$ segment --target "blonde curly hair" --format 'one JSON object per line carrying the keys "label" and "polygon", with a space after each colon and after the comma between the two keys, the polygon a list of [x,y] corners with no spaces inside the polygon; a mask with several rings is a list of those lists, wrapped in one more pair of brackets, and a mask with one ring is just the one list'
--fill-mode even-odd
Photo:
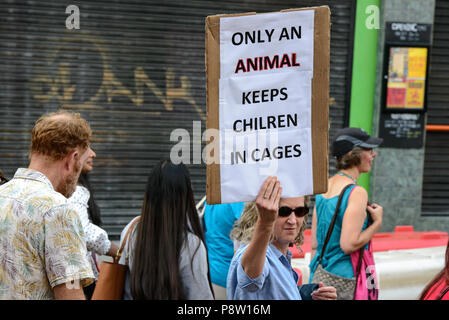
{"label": "blonde curly hair", "polygon": [[[248,244],[251,240],[253,236],[256,223],[258,219],[258,210],[255,202],[247,202],[245,206],[240,218],[235,222],[230,234],[231,239],[234,240],[239,241],[241,245]],[[295,239],[294,243],[299,251],[302,251],[299,246],[301,246],[304,242],[304,232],[307,227],[307,222],[308,214],[304,216],[303,223]],[[310,197],[306,196],[304,200],[305,205],[308,205],[310,201]],[[272,234],[270,242],[274,239]]]}
{"label": "blonde curly hair", "polygon": [[258,218],[258,211],[255,202],[246,203],[243,211],[239,219],[234,223],[234,227],[231,231],[230,236],[232,240],[236,240],[240,242],[240,244],[248,244],[251,240],[254,233],[255,226]]}

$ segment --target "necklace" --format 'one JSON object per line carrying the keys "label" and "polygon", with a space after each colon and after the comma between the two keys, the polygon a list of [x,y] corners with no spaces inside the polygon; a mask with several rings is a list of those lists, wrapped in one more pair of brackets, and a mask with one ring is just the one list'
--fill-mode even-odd
{"label": "necklace", "polygon": [[351,179],[356,185],[357,181],[357,180],[353,178],[353,177],[348,174],[345,173],[341,171],[340,171],[337,173],[341,176],[346,176],[346,177]]}

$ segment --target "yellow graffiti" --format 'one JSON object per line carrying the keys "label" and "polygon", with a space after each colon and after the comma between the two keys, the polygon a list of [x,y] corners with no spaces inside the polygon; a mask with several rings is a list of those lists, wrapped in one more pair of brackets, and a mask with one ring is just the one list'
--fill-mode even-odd
{"label": "yellow graffiti", "polygon": [[[173,111],[173,104],[176,99],[183,100],[193,106],[202,120],[206,120],[205,114],[195,101],[190,92],[191,85],[190,80],[187,76],[180,76],[180,87],[175,87],[175,71],[169,67],[165,72],[165,79],[166,87],[165,91],[161,90],[145,73],[143,67],[139,66],[135,68],[134,72],[135,94],[118,80],[113,73],[103,41],[84,36],[82,38],[76,37],[64,40],[65,42],[76,41],[88,42],[95,46],[96,50],[101,54],[103,71],[103,78],[102,83],[96,94],[83,104],[76,106],[88,108],[102,108],[96,104],[105,96],[108,103],[111,103],[113,98],[119,96],[124,96],[131,100],[136,106],[144,106],[144,90],[146,86],[162,103],[166,111]],[[76,84],[72,84],[70,80],[70,65],[64,61],[58,64],[57,74],[53,77],[48,73],[40,73],[30,81],[30,88],[34,99],[38,100],[43,103],[55,98],[63,105],[68,104],[72,101],[73,95],[76,89]],[[49,56],[48,64],[52,65],[56,59],[59,48],[53,54]]]}
{"label": "yellow graffiti", "polygon": [[[70,71],[68,65],[69,64],[61,63],[58,66],[58,72],[55,78],[53,79],[48,75],[41,75],[31,80],[32,85],[31,88],[32,92],[34,92],[33,97],[38,100],[42,102],[46,102],[54,97],[61,103],[71,101],[74,92],[76,88],[76,85],[70,85]],[[51,88],[45,94],[42,86],[46,85]],[[60,88],[62,88],[62,95],[60,92]]]}

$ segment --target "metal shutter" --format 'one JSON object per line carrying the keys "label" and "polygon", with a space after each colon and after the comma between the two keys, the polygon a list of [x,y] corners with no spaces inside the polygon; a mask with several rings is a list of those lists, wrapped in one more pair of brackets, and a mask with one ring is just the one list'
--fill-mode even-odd
{"label": "metal shutter", "polygon": [[[337,128],[344,126],[349,93],[349,80],[352,52],[353,25],[355,1],[249,1],[209,1],[205,0],[177,1],[77,1],[81,16],[80,30],[67,30],[65,26],[67,3],[44,0],[37,2],[9,0],[2,5],[0,28],[0,167],[10,179],[17,168],[27,166],[30,132],[36,119],[44,113],[57,110],[60,106],[80,112],[90,123],[94,133],[92,145],[97,155],[94,169],[90,176],[102,214],[104,227],[112,239],[117,239],[124,225],[140,212],[147,176],[155,162],[164,157],[169,157],[171,148],[176,142],[170,141],[170,133],[177,128],[186,129],[193,140],[192,121],[201,121],[201,129],[205,130],[205,109],[204,22],[206,16],[223,13],[254,12],[269,12],[285,9],[329,4],[332,14],[330,94],[334,101],[330,109],[331,137]],[[205,193],[205,164],[190,164],[189,168],[197,202]]]}
{"label": "metal shutter", "polygon": [[[430,73],[428,89],[428,112],[427,125],[449,125],[449,12],[449,4],[447,1],[437,0],[436,4],[433,37],[433,45],[431,50],[430,65]],[[422,215],[433,216],[449,215],[449,131],[426,131],[425,153],[422,204]]]}

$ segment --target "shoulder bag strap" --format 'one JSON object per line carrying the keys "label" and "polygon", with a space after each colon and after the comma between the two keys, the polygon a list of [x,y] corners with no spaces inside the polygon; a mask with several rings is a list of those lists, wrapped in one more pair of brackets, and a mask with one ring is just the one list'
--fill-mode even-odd
{"label": "shoulder bag strap", "polygon": [[359,251],[359,258],[357,267],[355,276],[357,281],[360,274],[362,261],[363,256],[364,252],[364,247],[366,246],[363,246]]}
{"label": "shoulder bag strap", "polygon": [[122,243],[121,246],[117,252],[115,259],[114,257],[114,262],[117,263],[119,261],[125,246],[131,234],[134,229],[136,223],[140,220],[140,216],[134,220],[128,229],[126,233]]}
{"label": "shoulder bag strap", "polygon": [[446,287],[439,295],[437,299],[438,300],[442,300],[442,299],[447,293],[448,291],[449,293],[449,287]]}
{"label": "shoulder bag strap", "polygon": [[336,220],[342,199],[345,192],[348,188],[354,185],[355,184],[350,184],[346,186],[345,186],[341,192],[337,203],[334,215],[330,224],[328,230],[323,247],[319,260],[318,264],[321,264],[326,248],[331,236]]}
{"label": "shoulder bag strap", "polygon": [[[355,276],[358,277],[360,273],[360,270],[362,266],[362,262],[363,252],[365,250],[365,246],[367,245],[369,246],[371,241],[371,239],[370,241],[362,247],[360,249],[359,261],[357,265],[356,274]],[[373,220],[371,217],[371,215],[367,209],[366,213],[368,217],[368,223],[366,227],[368,228],[373,222]]]}
{"label": "shoulder bag strap", "polygon": [[[360,248],[359,253],[359,258],[357,267],[355,276],[356,278],[357,281],[360,274],[362,261],[362,260],[364,252],[364,249],[366,245],[370,246],[371,239],[369,242]],[[372,223],[372,219],[370,213],[367,211],[366,211],[368,219],[367,227],[371,225]]]}

